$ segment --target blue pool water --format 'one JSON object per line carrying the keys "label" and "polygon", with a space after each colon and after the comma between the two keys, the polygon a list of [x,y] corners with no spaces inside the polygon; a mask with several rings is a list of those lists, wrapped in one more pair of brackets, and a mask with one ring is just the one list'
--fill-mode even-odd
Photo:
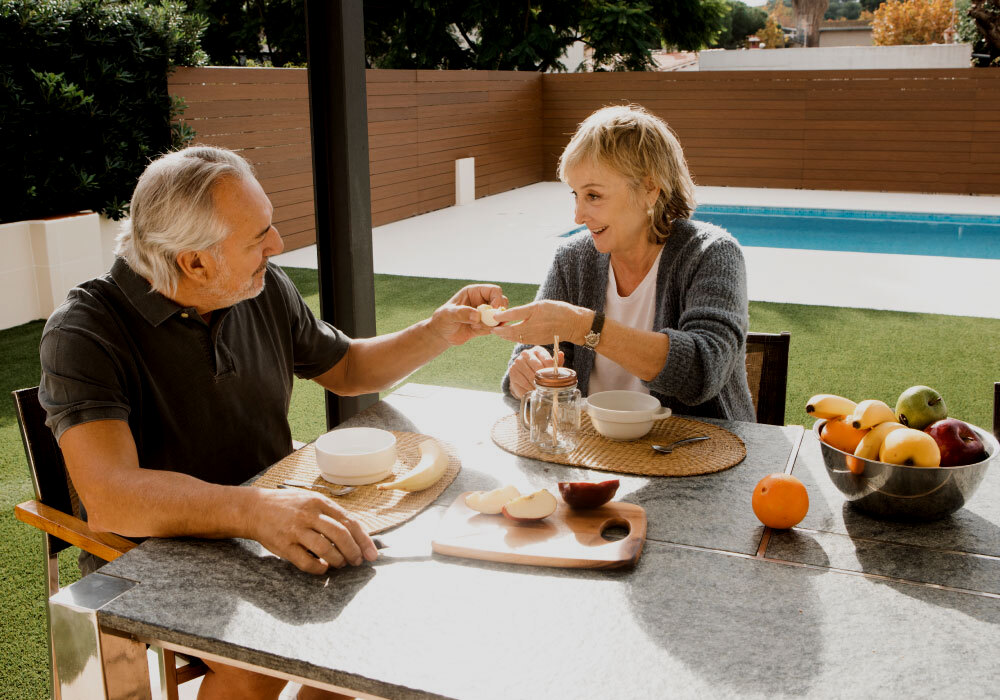
{"label": "blue pool water", "polygon": [[[1000,216],[957,215],[889,212],[705,205],[699,207],[692,218],[713,223],[729,231],[744,246],[903,254],[972,258],[1000,259]],[[581,226],[563,235],[567,236],[587,228]]]}

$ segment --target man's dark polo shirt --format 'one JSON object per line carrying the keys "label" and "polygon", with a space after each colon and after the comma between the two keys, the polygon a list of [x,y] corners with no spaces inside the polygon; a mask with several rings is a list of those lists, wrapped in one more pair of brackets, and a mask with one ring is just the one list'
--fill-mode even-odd
{"label": "man's dark polo shirt", "polygon": [[41,341],[42,374],[39,397],[57,440],[67,428],[90,421],[109,419],[127,421],[138,448],[139,464],[145,468],[182,472],[213,483],[238,485],[292,451],[288,415],[294,375],[310,379],[332,368],[345,354],[350,340],[334,327],[315,318],[284,271],[268,264],[264,291],[257,297],[212,313],[208,324],[193,308],[184,308],[156,292],[119,257],[108,274],[78,286],[48,320]]}

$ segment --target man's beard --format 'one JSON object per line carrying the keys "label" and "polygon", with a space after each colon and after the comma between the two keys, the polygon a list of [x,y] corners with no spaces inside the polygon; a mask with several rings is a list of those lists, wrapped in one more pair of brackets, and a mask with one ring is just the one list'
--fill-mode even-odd
{"label": "man's beard", "polygon": [[259,288],[257,288],[257,275],[266,268],[266,259],[259,269],[235,291],[230,288],[234,273],[232,269],[223,257],[219,259],[219,277],[213,290],[213,296],[217,296],[219,308],[232,306],[242,301],[256,297],[262,292],[266,283],[266,275],[261,279]]}

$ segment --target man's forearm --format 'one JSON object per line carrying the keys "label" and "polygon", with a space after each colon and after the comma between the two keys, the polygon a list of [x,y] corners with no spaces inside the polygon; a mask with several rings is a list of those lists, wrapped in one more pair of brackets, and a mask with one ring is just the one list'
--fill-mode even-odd
{"label": "man's forearm", "polygon": [[445,351],[451,345],[432,330],[430,318],[397,332],[371,338],[353,340],[349,349],[342,362],[326,373],[315,378],[317,382],[338,395],[351,396],[374,392],[390,387]]}
{"label": "man's forearm", "polygon": [[210,538],[251,537],[250,526],[257,489],[211,484],[190,476],[176,472],[142,469],[134,469],[111,482],[98,486],[98,492],[89,494],[84,503],[88,510],[89,525],[95,530],[112,532],[129,537],[155,537],[186,536]]}

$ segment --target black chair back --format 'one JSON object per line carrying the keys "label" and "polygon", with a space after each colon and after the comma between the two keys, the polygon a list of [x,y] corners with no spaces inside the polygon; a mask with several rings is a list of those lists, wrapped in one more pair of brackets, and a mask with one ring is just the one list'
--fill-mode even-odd
{"label": "black chair back", "polygon": [[1000,441],[1000,382],[994,383],[993,423],[993,432],[995,437]]}
{"label": "black chair back", "polygon": [[[12,391],[24,447],[33,483],[36,501],[71,515],[78,515],[78,509],[74,507],[74,496],[71,492],[70,483],[61,451],[51,431],[45,423],[46,415],[38,400],[38,387]],[[51,553],[56,553],[70,546],[68,542],[46,533]]]}
{"label": "black chair back", "polygon": [[783,332],[778,334],[750,332],[747,337],[746,350],[746,367],[748,383],[754,403],[758,423],[777,425],[785,425],[785,411],[790,338],[790,332]]}

